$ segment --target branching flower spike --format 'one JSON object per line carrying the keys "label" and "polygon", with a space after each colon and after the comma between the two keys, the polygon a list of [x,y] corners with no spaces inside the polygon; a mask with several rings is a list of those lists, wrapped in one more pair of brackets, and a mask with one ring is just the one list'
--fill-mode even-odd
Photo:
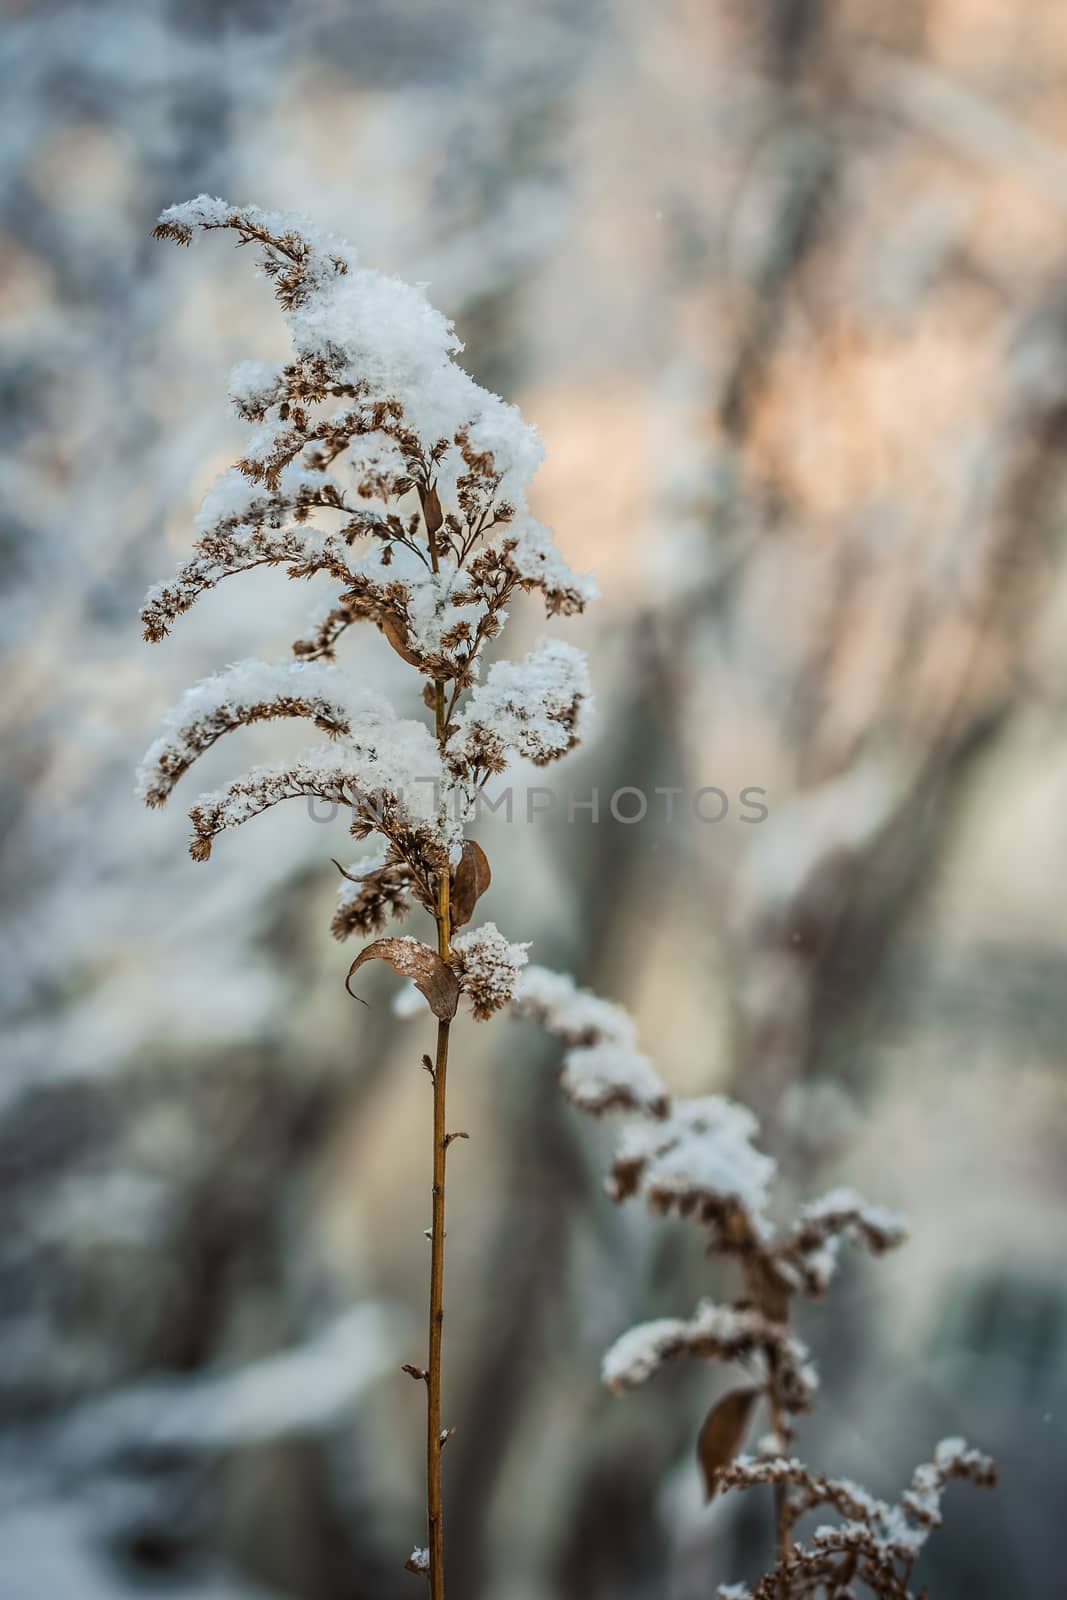
{"label": "branching flower spike", "polygon": [[[538,438],[515,408],[477,385],[453,360],[460,348],[451,325],[418,289],[361,266],[355,249],[305,223],[203,196],[164,212],[155,234],[187,246],[198,231],[226,230],[254,252],[287,318],[292,357],[279,367],[245,362],[232,373],[230,395],[236,413],[253,427],[241,457],[209,490],[199,511],[194,552],[172,579],[150,590],[142,613],[146,639],[160,641],[201,595],[236,574],[269,564],[296,578],[322,577],[332,591],[285,663],[239,662],[196,686],[172,712],[141,768],[139,792],[149,805],[161,805],[197,757],[232,729],[273,718],[306,718],[326,737],[292,762],[260,766],[193,805],[191,854],[206,861],[218,836],[287,798],[313,796],[347,808],[354,838],[377,836],[377,850],[341,870],[343,880],[332,927],[337,938],[379,932],[418,904],[435,920],[433,945],[408,937],[377,938],[350,965],[349,983],[363,963],[380,958],[414,982],[437,1020],[437,1048],[429,1067],[433,1090],[432,1226],[427,1367],[407,1366],[427,1387],[427,1541],[406,1563],[428,1579],[432,1600],[444,1596],[441,1482],[441,1369],[449,1028],[463,994],[479,1019],[511,1002],[527,953],[490,924],[463,933],[491,876],[483,852],[463,834],[482,786],[517,756],[545,766],[577,744],[591,700],[584,656],[567,643],[546,640],[517,665],[499,661],[481,678],[483,648],[500,633],[517,591],[539,591],[549,615],[579,612],[596,590],[566,566],[546,529],[529,514],[524,492],[543,455]],[[401,719],[382,696],[352,685],[332,662],[341,636],[359,621],[369,621],[423,680],[430,722]],[[596,1062],[575,1069],[579,1095],[598,1096]]]}
{"label": "branching flower spike", "polygon": [[[718,1600],[844,1600],[870,1594],[885,1600],[915,1600],[912,1570],[929,1533],[941,1524],[940,1495],[953,1478],[985,1486],[996,1482],[994,1462],[957,1438],[943,1440],[897,1504],[891,1505],[849,1481],[818,1475],[791,1454],[797,1419],[815,1406],[819,1378],[807,1348],[792,1329],[794,1300],[828,1293],[844,1240],[880,1255],[904,1243],[903,1219],[841,1187],[802,1208],[791,1226],[776,1226],[770,1215],[776,1162],[754,1145],[758,1124],[751,1111],[720,1095],[671,1101],[650,1060],[637,1050],[635,1025],[621,1008],[578,988],[567,976],[528,966],[518,981],[511,1005],[512,1014],[537,1020],[566,1046],[561,1087],[578,1107],[598,1116],[610,1110],[626,1114],[607,1186],[613,1200],[641,1199],[654,1213],[689,1218],[705,1232],[708,1254],[735,1267],[739,1291],[727,1304],[703,1300],[690,1318],[664,1317],[624,1331],[604,1357],[601,1377],[609,1389],[622,1393],[645,1383],[668,1361],[681,1355],[742,1368],[745,1381],[721,1394],[705,1416],[697,1438],[697,1455],[708,1501],[721,1490],[770,1486],[775,1504],[775,1562],[754,1589],[738,1583],[718,1587]],[[740,1453],[761,1405],[768,1427],[754,1456]],[[798,1528],[818,1513],[807,1538],[798,1540]]]}

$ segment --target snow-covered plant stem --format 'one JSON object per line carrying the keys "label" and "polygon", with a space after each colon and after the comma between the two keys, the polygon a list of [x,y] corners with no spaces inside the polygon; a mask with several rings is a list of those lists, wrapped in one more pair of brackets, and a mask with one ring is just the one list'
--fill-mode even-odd
{"label": "snow-covered plant stem", "polygon": [[[334,592],[286,663],[239,662],[193,688],[175,709],[142,765],[141,792],[148,804],[162,804],[186,769],[224,733],[256,721],[284,717],[309,718],[330,740],[286,764],[261,766],[193,805],[192,856],[206,861],[217,836],[286,798],[313,796],[347,809],[353,837],[380,839],[378,851],[345,869],[332,928],[337,939],[376,932],[418,904],[435,923],[434,945],[409,937],[376,938],[351,962],[346,987],[364,962],[381,959],[415,984],[437,1022],[436,1055],[422,1057],[433,1087],[428,1365],[403,1368],[427,1388],[426,1545],[415,1548],[406,1565],[429,1579],[431,1600],[444,1599],[442,1452],[452,1429],[442,1425],[446,1167],[449,1144],[446,1093],[451,1022],[464,995],[481,1021],[511,1001],[528,947],[510,943],[491,923],[463,932],[491,878],[484,852],[464,833],[485,782],[519,756],[545,766],[577,745],[590,696],[584,656],[568,643],[544,640],[519,664],[496,662],[482,678],[482,654],[507,621],[507,603],[520,591],[540,591],[548,614],[578,612],[595,591],[590,581],[571,572],[526,506],[525,489],[542,456],[540,442],[516,409],[478,386],[452,359],[459,346],[450,323],[430,306],[422,291],[360,266],[353,247],[306,224],[204,197],[164,212],[156,234],[187,245],[197,230],[228,230],[254,249],[286,315],[294,349],[280,368],[245,362],[231,376],[231,398],[238,415],[255,425],[240,461],[212,485],[201,507],[194,555],[170,582],[150,590],[143,613],[146,637],[158,641],[203,592],[253,566],[285,566],[290,576],[328,579]],[[332,662],[341,636],[359,620],[371,621],[398,656],[422,679],[422,700],[434,723],[401,718],[383,696],[354,686]]]}
{"label": "snow-covered plant stem", "polygon": [[[603,1380],[620,1393],[644,1383],[668,1360],[681,1356],[743,1368],[746,1380],[720,1394],[707,1412],[697,1438],[697,1456],[709,1502],[719,1491],[770,1487],[775,1501],[774,1562],[753,1589],[744,1584],[719,1585],[718,1600],[854,1600],[862,1594],[885,1600],[915,1600],[911,1574],[927,1537],[941,1522],[941,1493],[954,1478],[989,1486],[996,1478],[994,1462],[957,1438],[941,1440],[931,1461],[918,1467],[898,1504],[885,1502],[849,1480],[816,1473],[793,1454],[797,1418],[813,1409],[818,1391],[818,1372],[791,1324],[794,1301],[828,1293],[845,1240],[880,1255],[904,1242],[903,1219],[844,1188],[835,1189],[805,1206],[789,1226],[776,1226],[769,1215],[776,1163],[753,1144],[758,1122],[749,1110],[718,1095],[672,1101],[649,1059],[637,1051],[634,1025],[622,1009],[577,988],[568,977],[528,966],[519,980],[512,1010],[537,1020],[566,1045],[562,1089],[579,1108],[596,1116],[615,1111],[626,1115],[607,1189],[616,1201],[641,1198],[655,1214],[688,1218],[705,1232],[708,1254],[738,1275],[737,1291],[725,1304],[703,1299],[690,1318],[661,1318],[624,1331],[603,1359]],[[769,1427],[753,1454],[740,1454],[761,1408]],[[797,1530],[815,1513],[818,1525],[801,1539]]]}
{"label": "snow-covered plant stem", "polygon": [[[431,1600],[438,1600],[444,1594],[443,1541],[443,1518],[441,1456],[447,1436],[442,1427],[441,1393],[444,1298],[446,1180],[449,1140],[446,1112],[447,1073],[451,1022],[449,1018],[438,1019],[436,1052],[432,1067],[433,1123],[431,1251],[428,1336],[426,1485],[429,1581]],[[437,914],[438,955],[443,964],[451,962],[450,874],[439,875]],[[435,734],[443,754],[446,737],[445,689],[443,681],[434,680]],[[434,571],[438,559],[431,541]]]}

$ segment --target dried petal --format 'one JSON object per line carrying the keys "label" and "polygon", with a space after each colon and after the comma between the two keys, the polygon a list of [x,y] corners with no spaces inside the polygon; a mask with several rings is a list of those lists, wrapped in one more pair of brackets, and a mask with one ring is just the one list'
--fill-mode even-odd
{"label": "dried petal", "polygon": [[742,1444],[760,1391],[752,1387],[742,1387],[730,1391],[721,1397],[709,1410],[698,1436],[697,1455],[704,1481],[706,1502],[710,1502],[718,1487],[720,1473],[734,1458]]}
{"label": "dried petal", "polygon": [[452,928],[462,927],[470,921],[477,903],[490,885],[491,875],[489,864],[482,847],[472,840],[466,840],[463,845],[461,858],[452,875],[450,898]]}
{"label": "dried petal", "polygon": [[443,516],[440,501],[436,487],[431,487],[422,498],[422,508],[428,534],[432,537],[440,528],[443,522]]}
{"label": "dried petal", "polygon": [[435,1016],[442,1021],[450,1021],[456,1013],[460,990],[457,976],[431,947],[411,937],[378,939],[365,948],[351,965],[344,985],[354,999],[361,999],[351,990],[350,980],[359,967],[369,960],[384,959],[399,975],[411,979],[426,999]]}

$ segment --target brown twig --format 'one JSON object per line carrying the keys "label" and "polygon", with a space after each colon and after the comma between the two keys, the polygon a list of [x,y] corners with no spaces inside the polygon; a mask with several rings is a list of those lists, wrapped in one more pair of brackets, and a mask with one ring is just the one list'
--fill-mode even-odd
{"label": "brown twig", "polygon": [[[443,1517],[441,1463],[443,1436],[441,1421],[441,1390],[444,1307],[445,1203],[447,1153],[449,1142],[446,1121],[446,1092],[450,1021],[439,1020],[433,1076],[433,1169],[427,1389],[427,1509],[430,1600],[444,1600]],[[447,964],[451,953],[450,875],[447,866],[439,871],[436,921],[439,957]],[[435,731],[439,746],[444,749],[447,727],[444,682],[434,680]],[[427,494],[419,491],[433,569],[439,570],[434,528],[427,512]]]}
{"label": "brown twig", "polygon": [[430,1600],[444,1600],[442,1483],[441,1479],[441,1386],[444,1309],[445,1187],[447,1140],[445,1129],[445,1095],[450,1024],[442,1020],[438,1025],[437,1047],[433,1080],[433,1175],[427,1389],[427,1514]]}

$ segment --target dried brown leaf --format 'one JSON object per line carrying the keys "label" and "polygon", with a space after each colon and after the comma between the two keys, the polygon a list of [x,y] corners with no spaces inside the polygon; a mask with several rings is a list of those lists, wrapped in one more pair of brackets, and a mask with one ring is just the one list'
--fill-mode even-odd
{"label": "dried brown leaf", "polygon": [[398,616],[383,612],[378,621],[379,628],[397,654],[410,665],[420,666],[420,658],[410,649],[406,626]]}
{"label": "dried brown leaf", "polygon": [[474,840],[465,840],[463,846],[461,859],[453,871],[450,895],[451,919],[453,928],[463,927],[471,920],[477,902],[489,887],[491,880],[491,873],[488,861],[482,848]]}
{"label": "dried brown leaf", "polygon": [[382,938],[365,947],[351,965],[345,981],[346,988],[353,998],[360,999],[350,988],[350,979],[367,960],[383,959],[400,975],[411,979],[427,1000],[432,1012],[440,1021],[450,1021],[456,1013],[460,991],[458,979],[452,970],[430,946],[411,938]]}
{"label": "dried brown leaf", "polygon": [[432,538],[443,524],[443,516],[439,498],[436,487],[431,487],[422,498],[422,508],[428,534]]}
{"label": "dried brown leaf", "polygon": [[760,1390],[750,1387],[743,1387],[727,1392],[710,1409],[698,1435],[697,1454],[704,1481],[706,1502],[710,1502],[717,1489],[719,1475],[731,1462],[742,1444]]}

